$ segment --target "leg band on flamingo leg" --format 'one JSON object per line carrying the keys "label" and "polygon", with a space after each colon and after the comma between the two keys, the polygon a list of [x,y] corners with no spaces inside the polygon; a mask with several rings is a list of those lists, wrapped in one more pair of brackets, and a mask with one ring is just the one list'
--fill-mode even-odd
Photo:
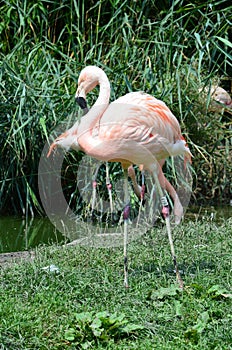
{"label": "leg band on flamingo leg", "polygon": [[140,196],[141,198],[141,202],[145,201],[144,200],[145,192],[145,185],[144,183],[141,187],[141,192]]}
{"label": "leg band on flamingo leg", "polygon": [[162,213],[165,220],[168,216],[169,218],[170,213],[170,210],[168,202],[166,196],[165,196],[161,198],[162,209]]}
{"label": "leg band on flamingo leg", "polygon": [[123,218],[124,220],[128,220],[130,215],[130,204],[128,204],[124,207],[123,214]]}
{"label": "leg band on flamingo leg", "polygon": [[109,190],[110,192],[112,188],[112,184],[110,183],[105,184],[107,185],[108,192]]}

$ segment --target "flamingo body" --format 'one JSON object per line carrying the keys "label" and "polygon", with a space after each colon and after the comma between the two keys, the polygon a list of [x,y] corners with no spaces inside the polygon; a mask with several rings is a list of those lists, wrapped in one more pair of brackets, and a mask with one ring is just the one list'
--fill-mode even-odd
{"label": "flamingo body", "polygon": [[97,159],[104,161],[120,161],[123,167],[127,167],[131,164],[144,164],[145,169],[154,171],[154,164],[161,160],[173,155],[183,154],[190,160],[191,154],[181,133],[179,124],[177,120],[165,103],[143,92],[131,92],[119,98],[115,101],[109,104],[110,87],[107,76],[100,68],[93,66],[87,66],[80,74],[76,98],[85,98],[87,93],[92,88],[99,84],[100,86],[100,92],[99,97],[94,105],[86,115],[81,119],[78,132],[78,142],[81,148],[89,155]]}

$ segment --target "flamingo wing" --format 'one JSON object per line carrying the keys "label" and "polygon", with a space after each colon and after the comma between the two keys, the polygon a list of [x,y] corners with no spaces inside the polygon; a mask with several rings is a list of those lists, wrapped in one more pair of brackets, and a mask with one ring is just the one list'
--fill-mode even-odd
{"label": "flamingo wing", "polygon": [[140,92],[132,92],[123,96],[111,103],[96,125],[95,133],[98,134],[97,128],[99,131],[99,137],[105,139],[120,139],[118,138],[128,139],[139,142],[139,143],[148,141],[154,136],[163,138],[173,143],[177,140],[181,140],[181,133],[179,124],[177,120],[165,103],[147,94]]}

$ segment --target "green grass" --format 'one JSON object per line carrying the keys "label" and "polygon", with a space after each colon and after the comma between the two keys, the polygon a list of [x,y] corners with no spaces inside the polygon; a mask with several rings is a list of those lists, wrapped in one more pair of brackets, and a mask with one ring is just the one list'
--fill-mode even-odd
{"label": "green grass", "polygon": [[[168,240],[162,227],[155,228],[129,245],[129,281],[130,287],[127,291],[123,286],[123,254],[122,247],[116,248],[65,247],[53,246],[38,248],[36,258],[32,263],[24,262],[2,268],[0,272],[1,315],[0,322],[0,349],[81,349],[80,340],[84,348],[95,349],[188,349],[232,349],[231,325],[232,321],[232,282],[231,275],[232,267],[231,218],[217,223],[210,221],[206,216],[205,221],[189,221],[174,230],[175,245],[180,268],[183,272],[183,277],[185,286],[184,291],[180,291],[176,284],[172,266]],[[99,322],[106,326],[107,343],[100,337]],[[53,264],[59,268],[59,273],[50,273],[42,268]],[[109,326],[110,318],[118,320],[113,331]],[[123,333],[123,321],[128,327],[128,332]],[[91,321],[80,321],[81,317],[89,317]],[[99,312],[103,312],[102,321],[99,321]],[[143,328],[136,331],[135,325]]]}

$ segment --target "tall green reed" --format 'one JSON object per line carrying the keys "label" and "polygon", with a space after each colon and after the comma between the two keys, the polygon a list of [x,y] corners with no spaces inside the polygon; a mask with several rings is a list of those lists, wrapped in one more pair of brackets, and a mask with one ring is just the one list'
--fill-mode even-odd
{"label": "tall green reed", "polygon": [[[3,19],[0,29],[1,49],[0,56],[1,134],[0,146],[1,152],[0,211],[31,214],[42,211],[39,200],[37,185],[38,163],[42,148],[52,130],[76,108],[73,99],[78,73],[86,64],[95,64],[104,68],[112,84],[112,100],[132,90],[144,90],[165,101],[177,117],[194,155],[193,166],[197,175],[195,179],[195,197],[211,199],[219,196],[225,201],[229,192],[229,178],[232,170],[228,159],[231,148],[231,140],[228,116],[216,115],[207,112],[207,101],[199,91],[199,87],[203,87],[219,81],[229,90],[228,81],[223,78],[231,75],[231,44],[228,39],[231,26],[231,6],[227,1],[195,2],[191,3],[181,0],[171,2],[165,1],[110,1],[62,1],[40,2],[11,0],[2,2],[1,15]],[[217,176],[217,165],[223,166],[224,174],[223,179]],[[90,106],[96,97],[96,93],[92,93],[89,100]]]}

